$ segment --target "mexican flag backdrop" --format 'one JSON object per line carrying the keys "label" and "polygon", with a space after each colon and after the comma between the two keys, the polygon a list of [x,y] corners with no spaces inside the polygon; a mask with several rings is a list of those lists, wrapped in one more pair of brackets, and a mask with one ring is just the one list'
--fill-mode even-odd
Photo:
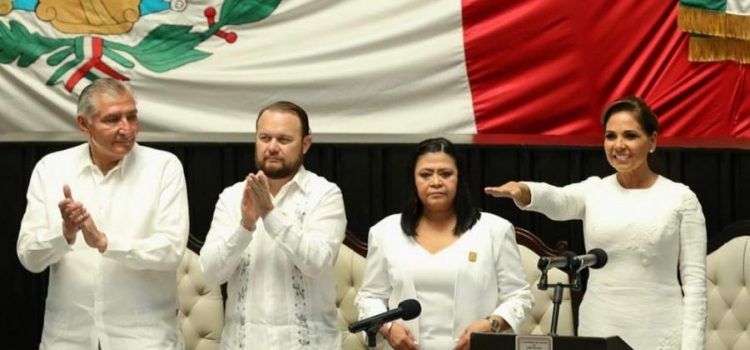
{"label": "mexican flag backdrop", "polygon": [[308,110],[314,133],[394,133],[600,135],[599,116],[605,104],[629,93],[643,97],[660,116],[662,136],[750,138],[750,75],[746,66],[732,60],[697,64],[688,60],[690,35],[677,28],[680,1],[525,0],[521,1],[477,0],[413,0],[391,1],[351,0],[89,0],[0,0],[0,133],[74,131],[75,95],[93,79],[109,76],[128,81],[137,93],[142,130],[177,132],[252,132],[259,107],[281,99],[296,101]]}

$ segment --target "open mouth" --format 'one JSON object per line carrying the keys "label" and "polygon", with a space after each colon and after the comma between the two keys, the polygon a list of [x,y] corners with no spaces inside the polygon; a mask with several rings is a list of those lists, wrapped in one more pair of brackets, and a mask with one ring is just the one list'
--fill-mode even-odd
{"label": "open mouth", "polygon": [[614,154],[613,157],[615,160],[620,161],[625,161],[629,160],[630,156],[631,155],[623,154]]}

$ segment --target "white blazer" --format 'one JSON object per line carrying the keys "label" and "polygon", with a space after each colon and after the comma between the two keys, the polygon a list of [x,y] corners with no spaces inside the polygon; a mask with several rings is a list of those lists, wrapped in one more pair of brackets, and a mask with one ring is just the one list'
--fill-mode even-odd
{"label": "white blazer", "polygon": [[[525,278],[518,248],[516,244],[514,227],[508,221],[492,214],[483,212],[477,223],[461,238],[469,241],[474,259],[468,258],[462,261],[454,285],[454,319],[445,321],[453,323],[453,334],[455,338],[460,337],[468,325],[490,315],[496,315],[504,318],[515,331],[529,313],[533,303],[529,285]],[[360,319],[379,314],[397,306],[403,300],[416,298],[416,292],[412,278],[406,272],[404,267],[410,264],[409,246],[416,244],[412,237],[407,236],[400,228],[401,214],[395,214],[385,218],[370,229],[366,267],[362,285],[355,301],[359,311]],[[419,339],[418,318],[405,322],[412,332],[415,338]]]}

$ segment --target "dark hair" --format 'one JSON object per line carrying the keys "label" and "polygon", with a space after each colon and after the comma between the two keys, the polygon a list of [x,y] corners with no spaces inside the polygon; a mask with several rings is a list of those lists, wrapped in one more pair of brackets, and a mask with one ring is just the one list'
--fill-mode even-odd
{"label": "dark hair", "polygon": [[404,233],[409,236],[416,236],[416,228],[424,209],[423,204],[419,198],[414,180],[414,176],[417,160],[423,155],[427,153],[434,153],[443,152],[455,160],[458,173],[456,195],[454,199],[454,209],[456,217],[456,225],[454,228],[454,234],[458,236],[471,229],[478,220],[481,214],[478,208],[473,205],[467,183],[465,180],[465,173],[464,161],[458,154],[453,144],[447,139],[440,137],[425,140],[419,143],[408,167],[409,173],[407,185],[407,198],[401,214],[401,227]]}
{"label": "dark hair", "polygon": [[634,96],[626,96],[610,104],[603,113],[601,122],[602,128],[606,128],[606,125],[611,116],[619,112],[630,112],[649,137],[658,131],[658,122],[657,117],[651,109],[641,98]]}
{"label": "dark hair", "polygon": [[260,110],[256,119],[256,131],[257,129],[258,123],[261,116],[265,111],[269,111],[290,112],[298,117],[300,121],[301,125],[302,136],[304,137],[310,135],[310,130],[308,116],[306,112],[303,108],[296,104],[292,102],[286,101],[277,101],[267,106]]}

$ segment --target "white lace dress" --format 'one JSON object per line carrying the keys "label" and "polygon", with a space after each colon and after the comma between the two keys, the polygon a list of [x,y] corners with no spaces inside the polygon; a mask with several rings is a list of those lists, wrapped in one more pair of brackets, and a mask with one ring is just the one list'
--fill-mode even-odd
{"label": "white lace dress", "polygon": [[580,308],[578,335],[600,337],[618,335],[633,348],[646,350],[667,349],[698,350],[705,348],[706,296],[705,277],[706,239],[705,222],[701,207],[695,195],[688,187],[660,176],[655,184],[647,189],[624,189],[617,181],[614,174],[603,179],[592,177],[582,182],[560,188],[542,183],[525,182],[531,188],[532,202],[525,209],[543,213],[553,220],[581,219],[584,223],[585,249],[600,248],[608,253],[608,261],[605,267],[590,271],[587,289]]}

